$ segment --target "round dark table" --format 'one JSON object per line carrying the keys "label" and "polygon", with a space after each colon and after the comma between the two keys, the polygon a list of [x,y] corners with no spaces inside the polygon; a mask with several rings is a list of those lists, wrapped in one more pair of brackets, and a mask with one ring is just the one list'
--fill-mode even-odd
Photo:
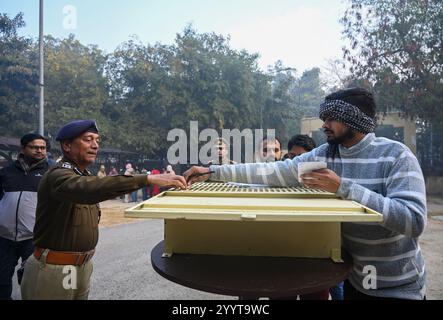
{"label": "round dark table", "polygon": [[255,298],[259,297],[280,298],[290,297],[317,292],[331,288],[347,278],[352,268],[352,259],[344,251],[342,255],[343,263],[335,263],[330,259],[299,258],[281,257],[224,256],[220,255],[184,254],[174,254],[170,257],[162,257],[164,250],[164,245],[162,240],[154,248],[151,252],[151,260],[154,270],[166,279],[187,287],[216,294]]}

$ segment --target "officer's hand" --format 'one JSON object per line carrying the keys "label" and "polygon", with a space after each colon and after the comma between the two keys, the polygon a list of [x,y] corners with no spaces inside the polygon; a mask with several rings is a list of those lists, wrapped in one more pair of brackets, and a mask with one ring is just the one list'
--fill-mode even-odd
{"label": "officer's hand", "polygon": [[329,169],[320,169],[301,175],[302,183],[309,187],[321,189],[329,192],[336,193],[338,190],[341,182],[341,178],[333,171]]}
{"label": "officer's hand", "polygon": [[209,173],[210,169],[206,167],[203,167],[193,166],[183,174],[184,177],[189,185],[191,185],[194,183],[207,180],[209,179],[210,175]]}
{"label": "officer's hand", "polygon": [[156,174],[154,175],[148,175],[147,177],[149,186],[150,185],[155,185],[161,187],[173,187],[182,189],[186,189],[187,188],[187,184],[185,178],[182,176],[171,174]]}

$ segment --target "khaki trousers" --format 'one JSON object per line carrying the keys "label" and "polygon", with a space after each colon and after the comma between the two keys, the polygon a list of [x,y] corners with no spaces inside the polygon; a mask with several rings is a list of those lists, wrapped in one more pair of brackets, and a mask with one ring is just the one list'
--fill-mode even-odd
{"label": "khaki trousers", "polygon": [[21,294],[23,300],[88,300],[90,285],[90,280],[93,269],[93,265],[91,260],[81,266],[77,266],[55,265],[46,263],[47,250],[45,250],[38,261],[33,254],[27,259],[21,285]]}

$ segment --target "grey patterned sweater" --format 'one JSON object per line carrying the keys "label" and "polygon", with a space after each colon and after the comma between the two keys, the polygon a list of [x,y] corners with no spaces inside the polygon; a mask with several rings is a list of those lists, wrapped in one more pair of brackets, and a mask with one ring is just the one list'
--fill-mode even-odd
{"label": "grey patterned sweater", "polygon": [[[358,202],[383,214],[384,221],[380,223],[342,223],[342,232],[343,246],[354,258],[354,267],[349,279],[354,287],[367,295],[408,299],[423,299],[426,290],[425,281],[426,277],[425,264],[420,248],[418,238],[423,233],[427,219],[425,184],[422,172],[416,157],[406,146],[398,142],[378,137],[372,133],[366,135],[364,139],[350,148],[339,146],[340,158],[326,158],[327,143],[296,158],[272,163],[258,163],[231,165],[210,166],[216,172],[211,175],[211,180],[232,181],[248,183],[258,183],[276,186],[298,186],[297,178],[297,163],[305,161],[326,161],[329,168],[341,177],[341,184],[336,194],[340,197]],[[374,266],[377,276],[376,289],[365,289],[363,284],[366,275],[375,275],[372,270],[364,266]]]}

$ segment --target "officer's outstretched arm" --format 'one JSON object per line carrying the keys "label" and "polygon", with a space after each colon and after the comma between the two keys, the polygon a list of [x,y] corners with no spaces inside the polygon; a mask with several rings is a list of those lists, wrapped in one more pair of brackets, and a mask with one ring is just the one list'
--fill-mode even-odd
{"label": "officer's outstretched arm", "polygon": [[59,168],[49,173],[48,178],[50,181],[52,194],[58,198],[80,204],[93,204],[120,196],[142,188],[148,184],[146,175],[125,176],[123,175],[100,178],[96,176],[85,176],[77,174],[72,170]]}
{"label": "officer's outstretched arm", "polygon": [[147,177],[149,186],[150,185],[155,185],[161,187],[173,187],[182,189],[186,189],[187,188],[187,184],[185,178],[182,176],[171,174],[157,174],[155,175],[148,175]]}

